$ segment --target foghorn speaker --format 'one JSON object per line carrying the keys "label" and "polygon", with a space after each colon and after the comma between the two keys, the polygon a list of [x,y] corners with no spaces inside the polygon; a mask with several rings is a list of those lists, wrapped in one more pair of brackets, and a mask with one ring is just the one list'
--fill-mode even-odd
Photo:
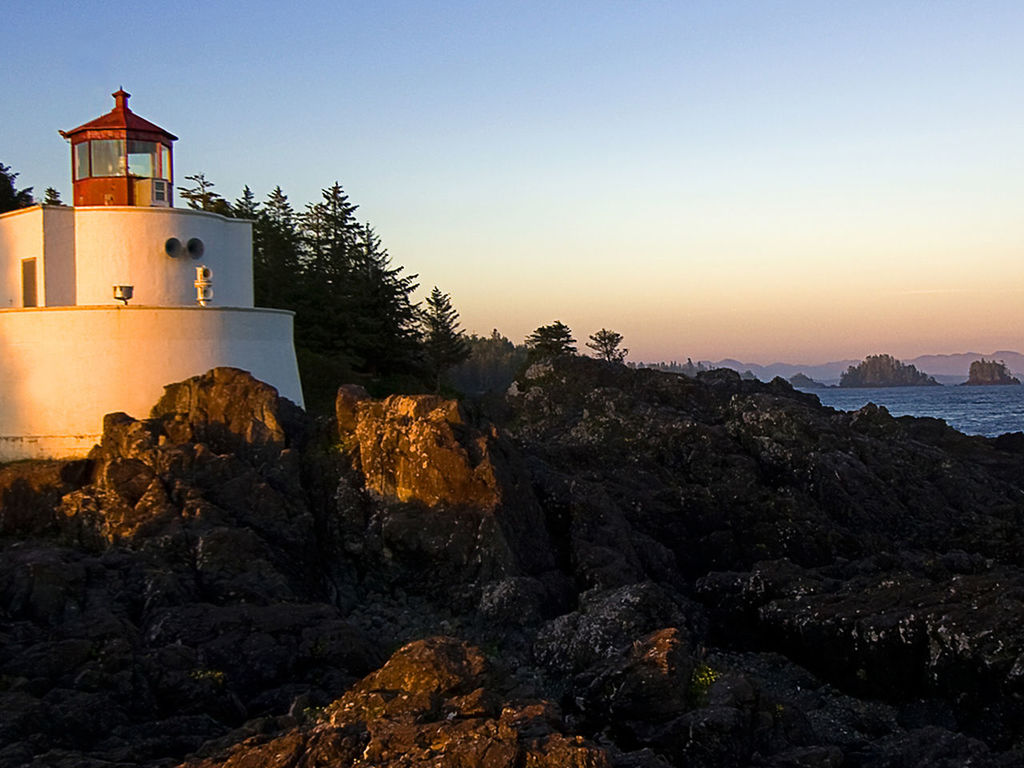
{"label": "foghorn speaker", "polygon": [[198,238],[192,238],[187,241],[186,248],[189,255],[194,259],[198,259],[202,257],[205,249],[202,241]]}
{"label": "foghorn speaker", "polygon": [[171,237],[165,241],[165,253],[172,258],[177,258],[183,255],[185,248],[178,238]]}

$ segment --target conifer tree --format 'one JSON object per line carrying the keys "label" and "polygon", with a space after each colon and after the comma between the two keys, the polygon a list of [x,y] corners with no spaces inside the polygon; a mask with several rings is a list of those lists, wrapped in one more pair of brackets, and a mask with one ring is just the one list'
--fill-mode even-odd
{"label": "conifer tree", "polygon": [[469,358],[470,350],[464,334],[459,328],[459,315],[452,305],[448,295],[435,286],[426,301],[426,307],[423,314],[423,342],[426,367],[435,385],[435,392],[440,393],[443,375],[450,369]]}
{"label": "conifer tree", "polygon": [[346,295],[354,312],[352,325],[354,350],[363,360],[364,371],[375,376],[387,376],[397,374],[412,374],[418,370],[421,342],[418,305],[412,301],[411,295],[418,288],[417,275],[403,275],[403,266],[393,266],[390,256],[371,226],[367,224],[360,226],[353,254],[353,269],[348,276]]}
{"label": "conifer tree", "polygon": [[241,196],[237,199],[232,207],[232,210],[235,217],[257,221],[260,210],[260,205],[249,186],[244,185]]}
{"label": "conifer tree", "polygon": [[231,207],[223,197],[217,193],[213,192],[214,183],[206,179],[204,173],[200,172],[196,174],[185,177],[186,181],[192,181],[195,185],[191,187],[178,187],[179,196],[186,201],[189,207],[193,209],[218,213],[222,215],[232,215]]}
{"label": "conifer tree", "polygon": [[0,213],[14,210],[34,205],[34,200],[31,187],[17,190],[14,183],[19,174],[11,171],[10,167],[0,163]]}
{"label": "conifer tree", "polygon": [[569,327],[557,319],[554,323],[536,328],[526,339],[525,343],[533,358],[546,358],[576,355],[575,340]]}
{"label": "conifer tree", "polygon": [[611,362],[622,363],[628,353],[628,349],[620,347],[624,337],[619,333],[602,328],[601,330],[591,335],[590,340],[586,343],[587,347],[595,351],[597,358]]}
{"label": "conifer tree", "polygon": [[52,187],[47,187],[44,194],[43,204],[50,205],[63,206],[64,204],[61,198],[59,191]]}
{"label": "conifer tree", "polygon": [[263,306],[295,310],[294,300],[299,288],[299,235],[294,210],[285,194],[278,185],[267,197],[262,207],[258,210],[253,232],[254,250],[254,291],[257,304]]}

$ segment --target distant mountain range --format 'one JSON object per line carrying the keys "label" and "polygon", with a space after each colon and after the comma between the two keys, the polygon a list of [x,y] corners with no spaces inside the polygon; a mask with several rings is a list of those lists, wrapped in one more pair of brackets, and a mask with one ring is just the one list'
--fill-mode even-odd
{"label": "distant mountain range", "polygon": [[[903,359],[902,362],[914,365],[917,369],[933,376],[942,384],[960,384],[967,380],[971,362],[981,359],[1003,361],[1014,374],[1021,378],[1024,373],[1024,354],[1015,351],[1001,350],[988,354],[971,352],[936,355],[923,355],[910,359]],[[750,371],[760,380],[768,381],[777,376],[787,379],[800,372],[823,384],[837,384],[841,375],[850,366],[862,362],[855,359],[835,361],[822,364],[796,364],[781,362],[763,365],[728,358],[717,361],[701,361],[704,366],[730,368],[739,372]]]}

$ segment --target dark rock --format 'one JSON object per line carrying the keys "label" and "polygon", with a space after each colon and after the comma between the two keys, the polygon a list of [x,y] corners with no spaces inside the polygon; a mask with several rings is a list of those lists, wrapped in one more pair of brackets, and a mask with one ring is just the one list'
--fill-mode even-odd
{"label": "dark rock", "polygon": [[577,766],[581,768],[600,768],[612,765],[604,751],[580,738],[562,733],[559,709],[548,702],[503,702],[494,687],[499,685],[480,651],[455,639],[438,637],[415,642],[399,650],[380,670],[368,676],[325,710],[322,721],[310,728],[295,729],[262,745],[256,738],[238,745],[228,756],[186,763],[189,768],[253,765],[294,765],[307,756],[323,764],[351,764],[358,759],[372,764],[430,764],[446,766]]}
{"label": "dark rock", "polygon": [[765,384],[717,370],[694,379],[571,357],[529,368],[501,407],[420,397],[374,400],[353,386],[338,393],[336,422],[312,420],[240,371],[217,371],[172,387],[148,420],[112,414],[89,461],[73,465],[24,463],[0,471],[0,765],[381,765],[797,766],[1024,765],[1024,620],[1024,453],[1011,436],[993,440],[964,436],[937,420],[894,418],[881,407],[840,414],[779,380]]}
{"label": "dark rock", "polygon": [[446,564],[445,580],[472,581],[542,573],[554,565],[543,519],[518,454],[494,428],[479,431],[468,424],[457,402],[433,396],[393,396],[381,401],[365,399],[359,390],[344,388],[339,391],[337,422],[343,442],[352,441],[364,487],[385,501],[368,522],[369,530],[358,535],[378,538],[375,548],[388,561],[421,571],[430,563],[433,571]]}

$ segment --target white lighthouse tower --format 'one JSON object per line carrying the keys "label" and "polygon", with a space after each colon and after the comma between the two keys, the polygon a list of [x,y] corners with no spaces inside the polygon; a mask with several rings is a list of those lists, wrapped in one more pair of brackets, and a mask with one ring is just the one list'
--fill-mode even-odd
{"label": "white lighthouse tower", "polygon": [[166,385],[220,366],[235,366],[276,387],[281,395],[303,405],[293,341],[293,312],[253,307],[252,222],[173,206],[173,135],[129,111],[127,93],[119,89],[112,112],[61,134],[71,142],[74,207],[39,205],[0,215],[0,459],[83,457],[100,436],[103,415],[119,410],[144,418]]}

